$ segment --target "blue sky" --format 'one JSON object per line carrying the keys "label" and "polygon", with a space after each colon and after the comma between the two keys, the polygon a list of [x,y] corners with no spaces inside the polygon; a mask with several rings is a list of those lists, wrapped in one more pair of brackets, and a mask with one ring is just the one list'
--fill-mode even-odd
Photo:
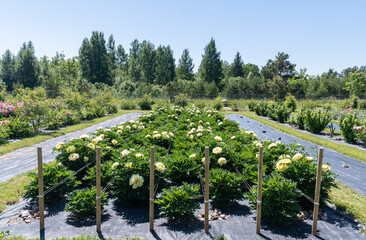
{"label": "blue sky", "polygon": [[106,37],[113,33],[117,44],[122,44],[127,51],[133,39],[148,40],[156,45],[171,45],[177,62],[184,48],[188,48],[194,61],[196,70],[199,66],[204,48],[212,37],[216,40],[217,47],[223,59],[231,63],[236,52],[240,52],[245,63],[252,63],[263,66],[280,51],[288,53],[292,62],[297,64],[296,70],[307,67],[309,74],[320,74],[332,67],[338,71],[350,66],[366,65],[366,1],[358,0],[340,1],[316,0],[299,1],[291,0],[224,1],[188,0],[145,0],[127,1],[61,0],[57,1],[21,0],[10,1],[0,0],[0,54],[9,49],[16,54],[23,42],[32,40],[38,57],[45,55],[52,57],[57,51],[66,53],[66,57],[76,56],[83,39],[90,36],[93,30],[102,31]]}

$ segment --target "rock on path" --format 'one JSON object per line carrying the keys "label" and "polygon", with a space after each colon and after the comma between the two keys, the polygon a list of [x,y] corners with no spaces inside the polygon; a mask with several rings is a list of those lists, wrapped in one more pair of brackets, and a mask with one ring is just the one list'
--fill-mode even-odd
{"label": "rock on path", "polygon": [[56,153],[52,153],[52,149],[58,142],[62,142],[70,139],[74,137],[78,137],[84,134],[88,134],[93,133],[100,127],[112,127],[122,122],[136,119],[143,114],[140,113],[129,113],[99,123],[91,126],[87,128],[66,134],[62,136],[51,139],[48,140],[30,147],[23,148],[4,155],[0,156],[0,182],[3,182],[17,175],[36,168],[37,164],[36,147],[41,146],[43,150],[43,162],[46,163],[51,161],[55,159]]}

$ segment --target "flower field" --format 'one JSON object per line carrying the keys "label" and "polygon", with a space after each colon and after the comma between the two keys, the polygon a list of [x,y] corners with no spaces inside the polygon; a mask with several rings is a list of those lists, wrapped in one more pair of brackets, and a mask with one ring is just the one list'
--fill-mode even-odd
{"label": "flower field", "polygon": [[[179,221],[195,217],[194,212],[199,207],[198,202],[202,200],[200,188],[203,183],[205,146],[210,148],[210,198],[213,206],[222,209],[230,208],[236,201],[248,198],[254,210],[256,205],[256,183],[258,175],[258,148],[264,146],[263,167],[264,171],[262,216],[265,221],[280,225],[290,224],[301,210],[312,209],[312,203],[307,200],[304,195],[314,198],[316,174],[316,158],[308,155],[299,144],[286,145],[282,143],[258,139],[254,132],[241,130],[236,123],[227,119],[222,113],[206,108],[201,109],[194,106],[190,108],[172,107],[171,109],[161,108],[143,115],[137,120],[122,123],[112,128],[100,129],[92,135],[84,135],[66,142],[59,142],[53,150],[60,153],[55,162],[44,167],[45,202],[49,206],[58,202],[60,197],[66,197],[67,201],[66,209],[72,217],[79,219],[92,219],[95,215],[96,146],[100,147],[102,154],[102,205],[106,205],[109,199],[116,199],[119,205],[147,205],[149,201],[150,147],[155,146],[155,203],[159,205],[162,215],[170,221]],[[334,185],[334,176],[329,165],[324,165],[320,197],[322,203],[327,200],[330,187]],[[38,177],[32,172],[33,180],[26,188],[26,198],[36,200],[38,193]]]}

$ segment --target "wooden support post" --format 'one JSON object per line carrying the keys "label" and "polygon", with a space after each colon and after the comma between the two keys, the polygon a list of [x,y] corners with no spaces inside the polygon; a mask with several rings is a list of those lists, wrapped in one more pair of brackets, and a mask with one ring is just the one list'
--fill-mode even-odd
{"label": "wooden support post", "polygon": [[39,185],[38,194],[39,206],[40,224],[40,231],[44,230],[45,229],[44,222],[44,193],[43,176],[43,172],[42,147],[37,147],[38,165],[38,181]]}
{"label": "wooden support post", "polygon": [[260,232],[261,222],[261,218],[262,200],[262,185],[263,167],[263,149],[262,145],[259,149],[258,168],[258,181],[257,200],[257,209],[256,228],[256,234],[259,234]]}
{"label": "wooden support post", "polygon": [[99,147],[97,147],[96,152],[96,192],[97,190],[96,197],[96,216],[97,232],[101,232],[101,148]]}
{"label": "wooden support post", "polygon": [[150,192],[149,207],[149,211],[150,231],[154,231],[154,176],[155,168],[154,164],[155,150],[154,146],[151,146],[150,153]]}
{"label": "wooden support post", "polygon": [[316,236],[317,229],[317,225],[319,206],[320,193],[321,181],[322,170],[323,158],[323,153],[324,149],[320,147],[319,152],[318,162],[317,169],[316,183],[315,190],[314,205],[313,216],[312,235],[315,236]]}
{"label": "wooden support post", "polygon": [[204,225],[205,233],[208,233],[209,231],[209,147],[205,147],[205,188],[205,194],[204,198],[205,210],[205,221]]}

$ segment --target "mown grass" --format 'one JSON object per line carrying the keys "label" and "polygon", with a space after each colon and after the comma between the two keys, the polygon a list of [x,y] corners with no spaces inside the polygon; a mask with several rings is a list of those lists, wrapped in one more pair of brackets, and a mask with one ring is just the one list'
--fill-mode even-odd
{"label": "mown grass", "polygon": [[145,112],[147,111],[133,110],[119,110],[119,112],[115,114],[108,116],[91,120],[87,122],[74,125],[55,131],[55,132],[38,135],[34,137],[29,138],[25,138],[17,142],[4,144],[5,145],[0,145],[0,156],[6,153],[8,153],[16,150],[22,148],[31,146],[42,142],[50,139],[64,135],[68,133],[80,130],[89,127],[93,125],[113,118],[121,115],[129,113],[141,112]]}
{"label": "mown grass", "polygon": [[343,210],[354,218],[358,219],[362,224],[366,224],[366,197],[358,193],[354,190],[341,182],[337,181],[337,187],[332,188],[330,192],[330,202],[334,204],[337,208]]}
{"label": "mown grass", "polygon": [[366,151],[357,148],[342,144],[338,143],[316,136],[312,134],[299,131],[294,129],[290,127],[284,126],[280,124],[270,120],[265,119],[256,115],[253,113],[246,111],[242,111],[240,112],[224,112],[226,113],[235,114],[239,114],[253,119],[257,121],[272,127],[280,131],[294,136],[313,143],[327,148],[332,149],[340,153],[356,159],[361,161],[366,162]]}
{"label": "mown grass", "polygon": [[23,174],[19,175],[12,178],[5,182],[1,183],[0,184],[0,213],[4,211],[5,210],[7,206],[17,203],[20,200],[24,193],[24,186],[30,183],[30,178],[27,173]]}

